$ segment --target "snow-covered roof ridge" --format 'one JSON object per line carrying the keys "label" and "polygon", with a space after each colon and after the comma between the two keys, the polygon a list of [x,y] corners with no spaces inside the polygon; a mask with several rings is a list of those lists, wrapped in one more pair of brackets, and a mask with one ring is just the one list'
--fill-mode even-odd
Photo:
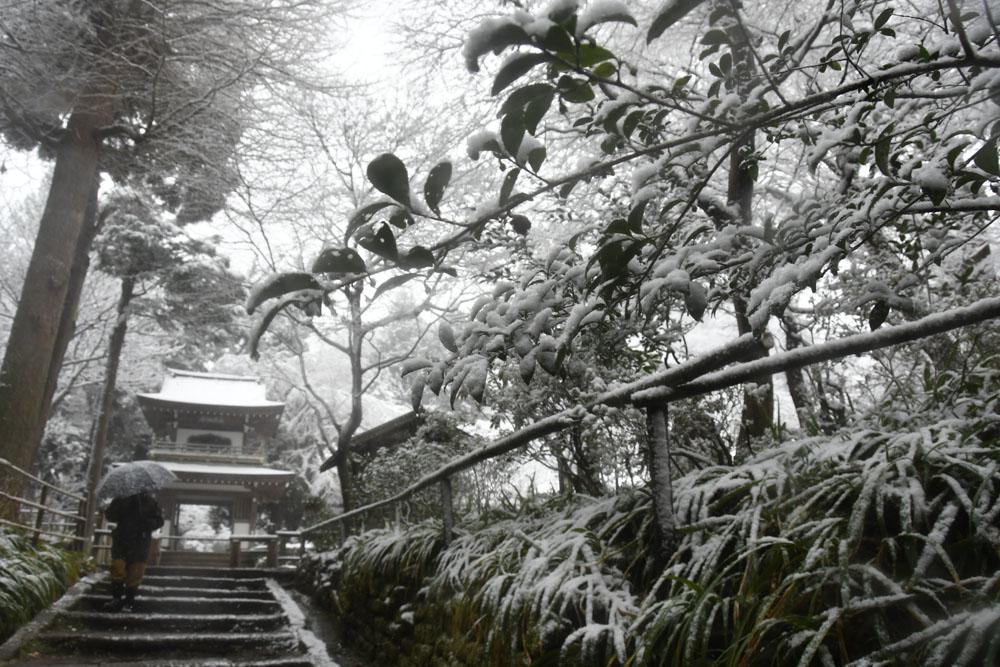
{"label": "snow-covered roof ridge", "polygon": [[215,379],[234,381],[249,382],[261,384],[260,376],[249,376],[208,372],[190,371],[181,369],[177,369],[166,367],[165,372],[169,375],[179,377],[189,377]]}
{"label": "snow-covered roof ridge", "polygon": [[226,475],[248,475],[264,477],[275,476],[282,477],[292,474],[290,471],[262,466],[254,465],[221,464],[207,463],[183,462],[165,460],[156,462],[172,472],[179,473],[192,473]]}
{"label": "snow-covered roof ridge", "polygon": [[271,408],[284,405],[284,403],[267,399],[265,386],[258,377],[189,371],[167,368],[161,388],[158,393],[139,393],[138,398],[166,401],[194,405],[198,405]]}

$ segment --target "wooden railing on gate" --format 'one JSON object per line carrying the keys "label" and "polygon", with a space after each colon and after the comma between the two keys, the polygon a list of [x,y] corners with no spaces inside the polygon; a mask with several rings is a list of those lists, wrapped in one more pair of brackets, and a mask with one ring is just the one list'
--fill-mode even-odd
{"label": "wooden railing on gate", "polygon": [[[85,541],[83,534],[86,497],[54,486],[14,465],[5,459],[0,458],[0,466],[10,473],[21,476],[25,481],[23,496],[34,495],[34,499],[10,495],[0,490],[0,497],[13,504],[17,509],[14,520],[0,517],[0,524],[15,527],[32,533],[36,545],[40,539],[46,538],[56,541],[68,541],[77,549],[81,549]],[[76,513],[49,504],[54,500],[67,499],[62,504],[76,504]]]}

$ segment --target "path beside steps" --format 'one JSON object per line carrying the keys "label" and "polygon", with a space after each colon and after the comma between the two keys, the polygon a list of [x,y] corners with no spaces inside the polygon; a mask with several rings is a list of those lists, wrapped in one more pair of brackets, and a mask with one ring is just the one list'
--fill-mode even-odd
{"label": "path beside steps", "polygon": [[133,613],[107,613],[100,608],[110,597],[110,584],[106,574],[87,577],[0,648],[0,665],[76,665],[83,667],[112,664],[121,667],[336,667],[323,644],[305,625],[304,615],[279,582],[292,576],[290,571],[249,569],[173,567],[148,567]]}

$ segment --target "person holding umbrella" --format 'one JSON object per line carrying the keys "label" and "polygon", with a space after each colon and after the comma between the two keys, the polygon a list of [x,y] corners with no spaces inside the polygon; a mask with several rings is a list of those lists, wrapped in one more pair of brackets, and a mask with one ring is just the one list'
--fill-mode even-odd
{"label": "person holding umbrella", "polygon": [[150,492],[175,479],[174,474],[152,461],[137,461],[114,468],[97,487],[98,498],[113,498],[104,513],[107,520],[116,524],[112,531],[111,560],[110,568],[112,599],[103,608],[108,611],[135,611],[135,598],[142,581],[152,541],[152,533],[165,523],[161,508]]}

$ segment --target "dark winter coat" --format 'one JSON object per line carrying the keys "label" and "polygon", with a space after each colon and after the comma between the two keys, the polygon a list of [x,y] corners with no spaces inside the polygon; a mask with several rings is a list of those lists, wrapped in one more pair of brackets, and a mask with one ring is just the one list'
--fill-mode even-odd
{"label": "dark winter coat", "polygon": [[146,493],[120,498],[115,498],[104,512],[108,521],[117,523],[112,532],[112,544],[111,553],[112,559],[133,562],[145,562],[148,557],[151,541],[151,534],[165,523],[161,509],[155,498]]}

